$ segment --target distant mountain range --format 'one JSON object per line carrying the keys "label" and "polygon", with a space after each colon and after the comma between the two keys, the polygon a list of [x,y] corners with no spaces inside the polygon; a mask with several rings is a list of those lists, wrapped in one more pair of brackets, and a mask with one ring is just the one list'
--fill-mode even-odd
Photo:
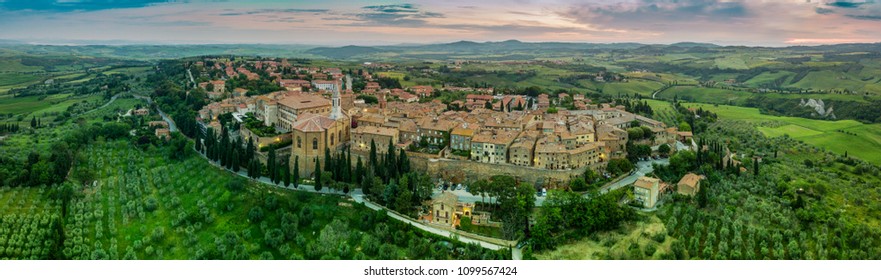
{"label": "distant mountain range", "polygon": [[[357,46],[329,47],[321,47],[311,49],[305,52],[320,56],[337,59],[348,59],[369,56],[380,53],[392,53],[400,57],[421,58],[437,58],[438,54],[446,54],[451,56],[460,55],[499,55],[528,52],[535,53],[555,53],[579,51],[619,49],[624,50],[636,49],[648,45],[636,43],[618,43],[604,44],[582,43],[543,42],[533,43],[523,42],[515,40],[497,42],[485,42],[461,41],[448,43],[421,45],[406,45],[365,47]],[[423,53],[431,53],[427,55]]]}
{"label": "distant mountain range", "polygon": [[356,46],[328,47],[304,45],[262,44],[208,44],[158,45],[140,44],[56,45],[30,44],[21,41],[0,39],[0,48],[9,49],[36,55],[56,54],[61,55],[77,55],[152,60],[207,55],[231,55],[281,57],[322,58],[349,60],[377,61],[401,59],[422,60],[447,60],[451,59],[474,60],[522,60],[540,58],[567,57],[579,56],[611,51],[619,51],[637,54],[646,54],[688,52],[716,52],[721,50],[742,49],[785,49],[793,51],[849,52],[881,52],[881,44],[848,44],[817,46],[795,46],[782,48],[760,47],[722,46],[708,43],[684,42],[666,45],[660,44],[625,43],[576,43],[554,42],[523,42],[516,40],[489,42],[457,41],[458,42],[419,45],[405,44],[382,46]]}

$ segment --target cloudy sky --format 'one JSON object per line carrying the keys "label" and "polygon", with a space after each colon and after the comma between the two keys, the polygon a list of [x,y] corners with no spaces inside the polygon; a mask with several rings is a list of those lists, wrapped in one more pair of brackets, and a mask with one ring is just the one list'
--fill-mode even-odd
{"label": "cloudy sky", "polygon": [[284,1],[260,0],[238,1],[83,0],[0,0],[0,38],[33,42],[80,42],[111,41],[135,43],[280,43],[338,45],[358,44],[365,45],[450,42],[459,40],[494,41],[513,39],[525,41],[672,43],[677,42],[706,42],[727,45],[761,45],[772,46],[828,44],[858,42],[881,42],[881,3],[874,0],[841,1],[811,0],[604,0],[597,1],[563,0],[466,1],[458,0],[412,1],[344,1],[340,0]]}

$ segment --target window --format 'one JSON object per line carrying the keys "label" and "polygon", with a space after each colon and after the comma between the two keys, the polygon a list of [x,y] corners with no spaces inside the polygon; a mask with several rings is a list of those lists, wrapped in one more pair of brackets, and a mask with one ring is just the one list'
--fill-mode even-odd
{"label": "window", "polygon": [[331,133],[330,138],[330,143],[332,147],[334,144],[334,135],[335,134]]}
{"label": "window", "polygon": [[313,150],[317,150],[318,148],[318,142],[317,138],[313,138],[312,145]]}
{"label": "window", "polygon": [[301,146],[302,142],[301,144],[302,140],[301,137],[298,136],[297,139],[297,148],[301,148],[302,144]]}

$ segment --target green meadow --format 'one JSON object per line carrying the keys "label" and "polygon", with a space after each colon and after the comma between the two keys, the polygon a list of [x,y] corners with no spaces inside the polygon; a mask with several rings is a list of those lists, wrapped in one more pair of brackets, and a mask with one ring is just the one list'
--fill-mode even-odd
{"label": "green meadow", "polygon": [[675,86],[657,94],[656,98],[661,99],[666,99],[671,100],[675,97],[681,100],[704,103],[723,104],[738,104],[744,101],[752,95],[750,92],[724,89],[689,86]]}
{"label": "green meadow", "polygon": [[881,124],[865,124],[852,120],[841,120],[837,121],[817,120],[794,117],[773,116],[761,114],[758,109],[733,106],[692,103],[686,103],[682,105],[694,108],[700,107],[715,113],[721,118],[747,121],[755,124],[764,135],[770,137],[779,137],[786,136],[840,154],[847,152],[849,156],[859,158],[877,164],[881,164]]}
{"label": "green meadow", "polygon": [[28,113],[33,113],[37,115],[44,113],[55,112],[59,112],[63,111],[72,104],[84,101],[93,102],[102,98],[95,95],[71,97],[71,94],[58,94],[47,96],[36,96],[0,98],[0,112],[17,114]]}

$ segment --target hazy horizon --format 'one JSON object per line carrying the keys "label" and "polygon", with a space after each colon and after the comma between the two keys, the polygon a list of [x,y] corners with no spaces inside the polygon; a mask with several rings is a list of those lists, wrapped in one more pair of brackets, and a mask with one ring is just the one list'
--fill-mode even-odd
{"label": "hazy horizon", "polygon": [[319,2],[262,0],[257,1],[69,0],[53,1],[0,0],[0,25],[4,31],[0,39],[47,44],[78,44],[92,42],[114,42],[137,45],[198,44],[290,44],[332,46],[359,45],[363,46],[446,43],[460,41],[495,42],[513,39],[528,42],[619,43],[668,44],[680,42],[696,42],[730,46],[759,46],[772,47],[881,42],[881,35],[873,31],[881,29],[881,3],[873,1],[811,1],[797,0],[775,1],[689,0],[606,0],[586,2],[573,0],[532,1],[522,0],[509,2],[487,1],[477,4],[456,0],[438,3],[427,1],[360,1],[332,0]]}

